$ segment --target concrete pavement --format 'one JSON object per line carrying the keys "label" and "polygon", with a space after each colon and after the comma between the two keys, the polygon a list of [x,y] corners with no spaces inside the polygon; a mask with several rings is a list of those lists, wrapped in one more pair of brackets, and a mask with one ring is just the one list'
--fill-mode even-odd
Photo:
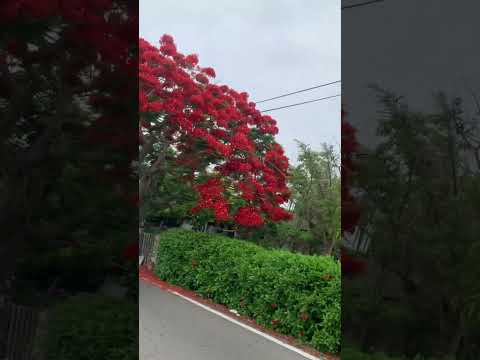
{"label": "concrete pavement", "polygon": [[305,360],[305,357],[264,338],[222,318],[175,295],[140,280],[139,287],[139,316],[140,360]]}

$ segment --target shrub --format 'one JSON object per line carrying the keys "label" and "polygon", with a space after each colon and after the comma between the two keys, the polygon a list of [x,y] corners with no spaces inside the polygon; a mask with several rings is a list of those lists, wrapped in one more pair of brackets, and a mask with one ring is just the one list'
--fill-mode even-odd
{"label": "shrub", "polygon": [[84,295],[74,297],[54,308],[50,321],[48,332],[47,359],[68,360],[128,360],[138,358],[138,308],[136,304],[112,298],[95,295]]}
{"label": "shrub", "polygon": [[202,295],[236,310],[241,314],[254,318],[260,324],[268,328],[272,328],[280,333],[293,336],[321,351],[338,352],[340,347],[341,282],[340,265],[334,258],[323,256],[307,256],[280,250],[268,250],[251,243],[222,236],[183,230],[171,230],[162,234],[159,245],[155,272],[162,280],[193,290]]}

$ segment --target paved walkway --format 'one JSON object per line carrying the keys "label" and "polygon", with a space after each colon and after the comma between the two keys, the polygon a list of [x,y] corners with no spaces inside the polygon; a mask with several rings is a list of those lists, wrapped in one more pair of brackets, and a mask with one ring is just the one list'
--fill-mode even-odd
{"label": "paved walkway", "polygon": [[139,324],[140,346],[140,360],[305,360],[306,358],[296,353],[224,319],[181,298],[140,280],[139,289]]}

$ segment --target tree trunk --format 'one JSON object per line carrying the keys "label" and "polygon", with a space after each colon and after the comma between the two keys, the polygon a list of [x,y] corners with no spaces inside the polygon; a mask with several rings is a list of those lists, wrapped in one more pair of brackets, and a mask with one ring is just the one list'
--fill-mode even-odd
{"label": "tree trunk", "polygon": [[466,324],[465,318],[461,313],[460,315],[460,319],[459,321],[455,332],[450,343],[449,352],[450,356],[454,358],[456,358],[459,351],[462,340],[463,339],[465,335],[466,329],[465,322]]}
{"label": "tree trunk", "polygon": [[333,241],[331,241],[326,252],[325,251],[325,255],[330,256],[332,255],[335,245],[335,242]]}

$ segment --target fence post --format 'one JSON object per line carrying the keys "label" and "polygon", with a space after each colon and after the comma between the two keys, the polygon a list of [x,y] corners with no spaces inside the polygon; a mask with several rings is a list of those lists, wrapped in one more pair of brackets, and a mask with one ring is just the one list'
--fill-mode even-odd
{"label": "fence post", "polygon": [[38,324],[38,311],[33,308],[10,303],[7,305],[8,315],[8,328],[6,348],[7,360],[31,360],[32,358],[36,337]]}
{"label": "fence post", "polygon": [[152,253],[152,262],[154,266],[156,264],[158,248],[160,240],[160,234],[156,234],[154,237],[154,241]]}
{"label": "fence post", "polygon": [[47,337],[48,337],[48,311],[43,311],[38,314],[37,334],[34,340],[33,350],[32,355],[32,360],[45,360],[46,356],[45,349]]}

